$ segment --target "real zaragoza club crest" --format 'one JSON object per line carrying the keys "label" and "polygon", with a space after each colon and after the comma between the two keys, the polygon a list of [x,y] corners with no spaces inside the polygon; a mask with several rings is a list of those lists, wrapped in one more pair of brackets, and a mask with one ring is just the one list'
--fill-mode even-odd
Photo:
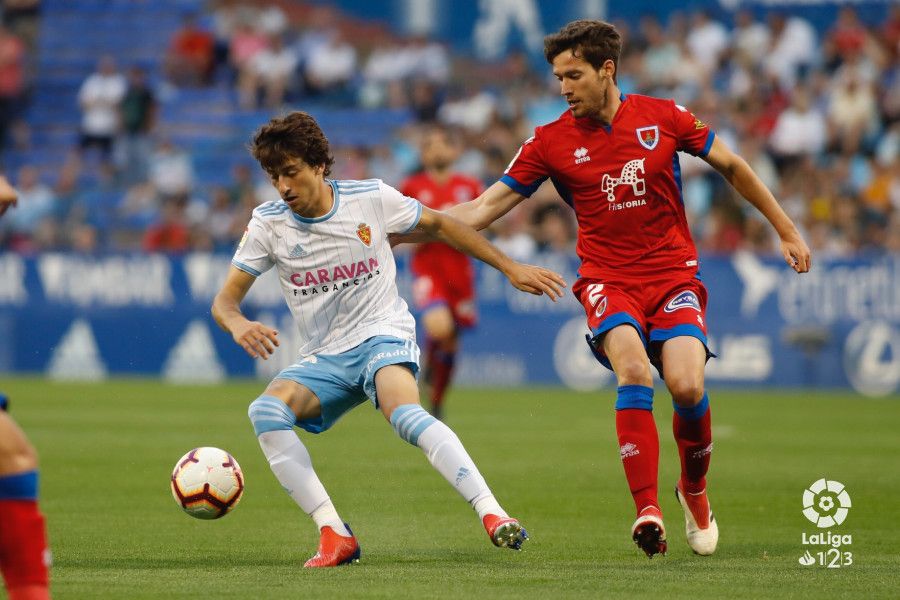
{"label": "real zaragoza club crest", "polygon": [[358,225],[357,234],[358,238],[367,246],[371,246],[371,229],[366,223],[362,223]]}

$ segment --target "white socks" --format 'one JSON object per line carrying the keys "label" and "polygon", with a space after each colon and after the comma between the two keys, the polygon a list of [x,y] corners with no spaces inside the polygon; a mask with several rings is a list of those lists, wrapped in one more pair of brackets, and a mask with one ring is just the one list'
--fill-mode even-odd
{"label": "white socks", "polygon": [[482,476],[455,433],[447,426],[430,415],[419,405],[412,404],[398,406],[391,415],[391,423],[400,437],[423,450],[432,466],[473,506],[481,520],[486,514],[495,514],[502,517],[508,516],[495,499]]}
{"label": "white socks", "polygon": [[309,453],[293,430],[277,430],[260,433],[258,439],[262,450],[267,459],[274,474],[282,486],[300,507],[305,512],[313,518],[318,528],[329,526],[340,535],[351,536],[333,505],[324,487],[314,471]]}

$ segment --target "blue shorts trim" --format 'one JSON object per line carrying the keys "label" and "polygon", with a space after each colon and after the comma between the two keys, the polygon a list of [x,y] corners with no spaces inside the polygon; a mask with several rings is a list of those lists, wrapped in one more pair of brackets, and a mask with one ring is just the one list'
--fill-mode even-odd
{"label": "blue shorts trim", "polygon": [[640,324],[633,316],[626,312],[619,312],[612,314],[602,321],[598,327],[592,331],[592,337],[588,341],[596,359],[605,367],[613,371],[612,366],[608,358],[596,346],[597,338],[603,334],[620,325],[627,324],[633,326],[638,333],[646,349],[647,342]]}
{"label": "blue shorts trim", "polygon": [[655,329],[650,332],[650,342],[664,342],[675,337],[686,336],[698,338],[705,346],[707,343],[707,337],[699,327],[689,324],[681,324],[668,329]]}
{"label": "blue shorts trim", "polygon": [[661,352],[663,343],[667,340],[682,336],[693,337],[701,341],[705,349],[707,362],[710,358],[714,358],[717,356],[709,350],[707,337],[699,327],[689,324],[681,324],[668,329],[655,329],[650,332],[650,344],[648,348],[648,354],[651,363],[657,370],[661,378],[663,377],[663,370],[661,360]]}
{"label": "blue shorts trim", "polygon": [[347,351],[333,356],[323,354],[311,356],[282,370],[274,379],[284,379],[296,382],[310,389],[320,400],[321,416],[311,419],[297,420],[297,426],[312,433],[320,433],[328,429],[347,412],[369,399],[377,409],[378,405],[375,384],[375,374],[383,367],[394,364],[405,366],[416,376],[419,370],[419,349],[414,340],[405,340],[391,336],[376,336]]}

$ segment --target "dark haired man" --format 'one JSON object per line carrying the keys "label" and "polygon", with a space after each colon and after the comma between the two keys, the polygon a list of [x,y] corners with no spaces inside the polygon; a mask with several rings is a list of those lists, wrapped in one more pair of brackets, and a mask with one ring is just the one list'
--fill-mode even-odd
{"label": "dark haired man", "polygon": [[582,262],[573,292],[584,306],[590,331],[589,342],[598,359],[617,375],[616,426],[626,477],[638,511],[631,537],[648,556],[666,552],[666,535],[657,495],[658,435],[652,415],[652,363],[663,377],[674,403],[673,430],[683,467],[675,492],[684,510],[689,546],[700,555],[713,554],[719,536],[706,493],[706,477],[712,446],[708,400],[704,385],[704,366],[711,355],[706,346],[706,290],[698,277],[698,256],[689,232],[682,200],[678,150],[702,157],[768,219],[780,236],[783,258],[799,274],[810,269],[810,251],[793,223],[745,161],[725,146],[703,122],[675,101],[621,93],[615,83],[622,40],[613,25],[600,21],[583,20],[570,23],[545,39],[545,54],[570,108],[554,122],[538,127],[512,160],[501,180],[473,201],[448,210],[452,215],[481,230],[533,193],[549,177],[564,200],[574,209],[578,223],[577,252]]}
{"label": "dark haired man", "polygon": [[475,509],[494,545],[518,549],[528,536],[521,524],[503,511],[455,433],[420,407],[416,382],[419,350],[415,342],[415,323],[395,286],[396,268],[387,239],[388,234],[416,230],[448,243],[502,271],[517,289],[557,299],[563,282],[559,275],[541,268],[515,263],[474,231],[451,217],[431,210],[376,179],[356,181],[326,179],[333,162],[326,137],[312,117],[299,111],[269,122],[255,133],[251,149],[283,200],[264,203],[256,209],[237,250],[225,282],[212,307],[213,317],[252,358],[267,358],[278,344],[278,332],[258,322],[249,321],[238,307],[259,274],[275,266],[283,293],[299,329],[301,340],[298,362],[280,372],[249,408],[249,416],[262,449],[281,485],[318,526],[321,535],[318,553],[304,564],[308,567],[328,567],[358,560],[360,545],[340,517],[313,468],[308,452],[292,428],[296,426],[316,434],[326,430],[346,412],[369,398],[403,439],[423,450],[434,467]]}

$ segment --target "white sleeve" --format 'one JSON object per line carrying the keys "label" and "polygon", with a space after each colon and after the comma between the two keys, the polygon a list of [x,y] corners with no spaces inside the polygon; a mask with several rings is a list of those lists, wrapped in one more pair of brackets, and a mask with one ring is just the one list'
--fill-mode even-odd
{"label": "white sleeve", "polygon": [[418,200],[403,195],[399,191],[379,180],[384,217],[388,233],[406,233],[415,228],[421,218],[422,205]]}
{"label": "white sleeve", "polygon": [[269,248],[269,234],[260,219],[254,216],[251,220],[239,243],[232,260],[232,264],[239,269],[251,275],[257,277],[271,268],[274,264],[274,260]]}

